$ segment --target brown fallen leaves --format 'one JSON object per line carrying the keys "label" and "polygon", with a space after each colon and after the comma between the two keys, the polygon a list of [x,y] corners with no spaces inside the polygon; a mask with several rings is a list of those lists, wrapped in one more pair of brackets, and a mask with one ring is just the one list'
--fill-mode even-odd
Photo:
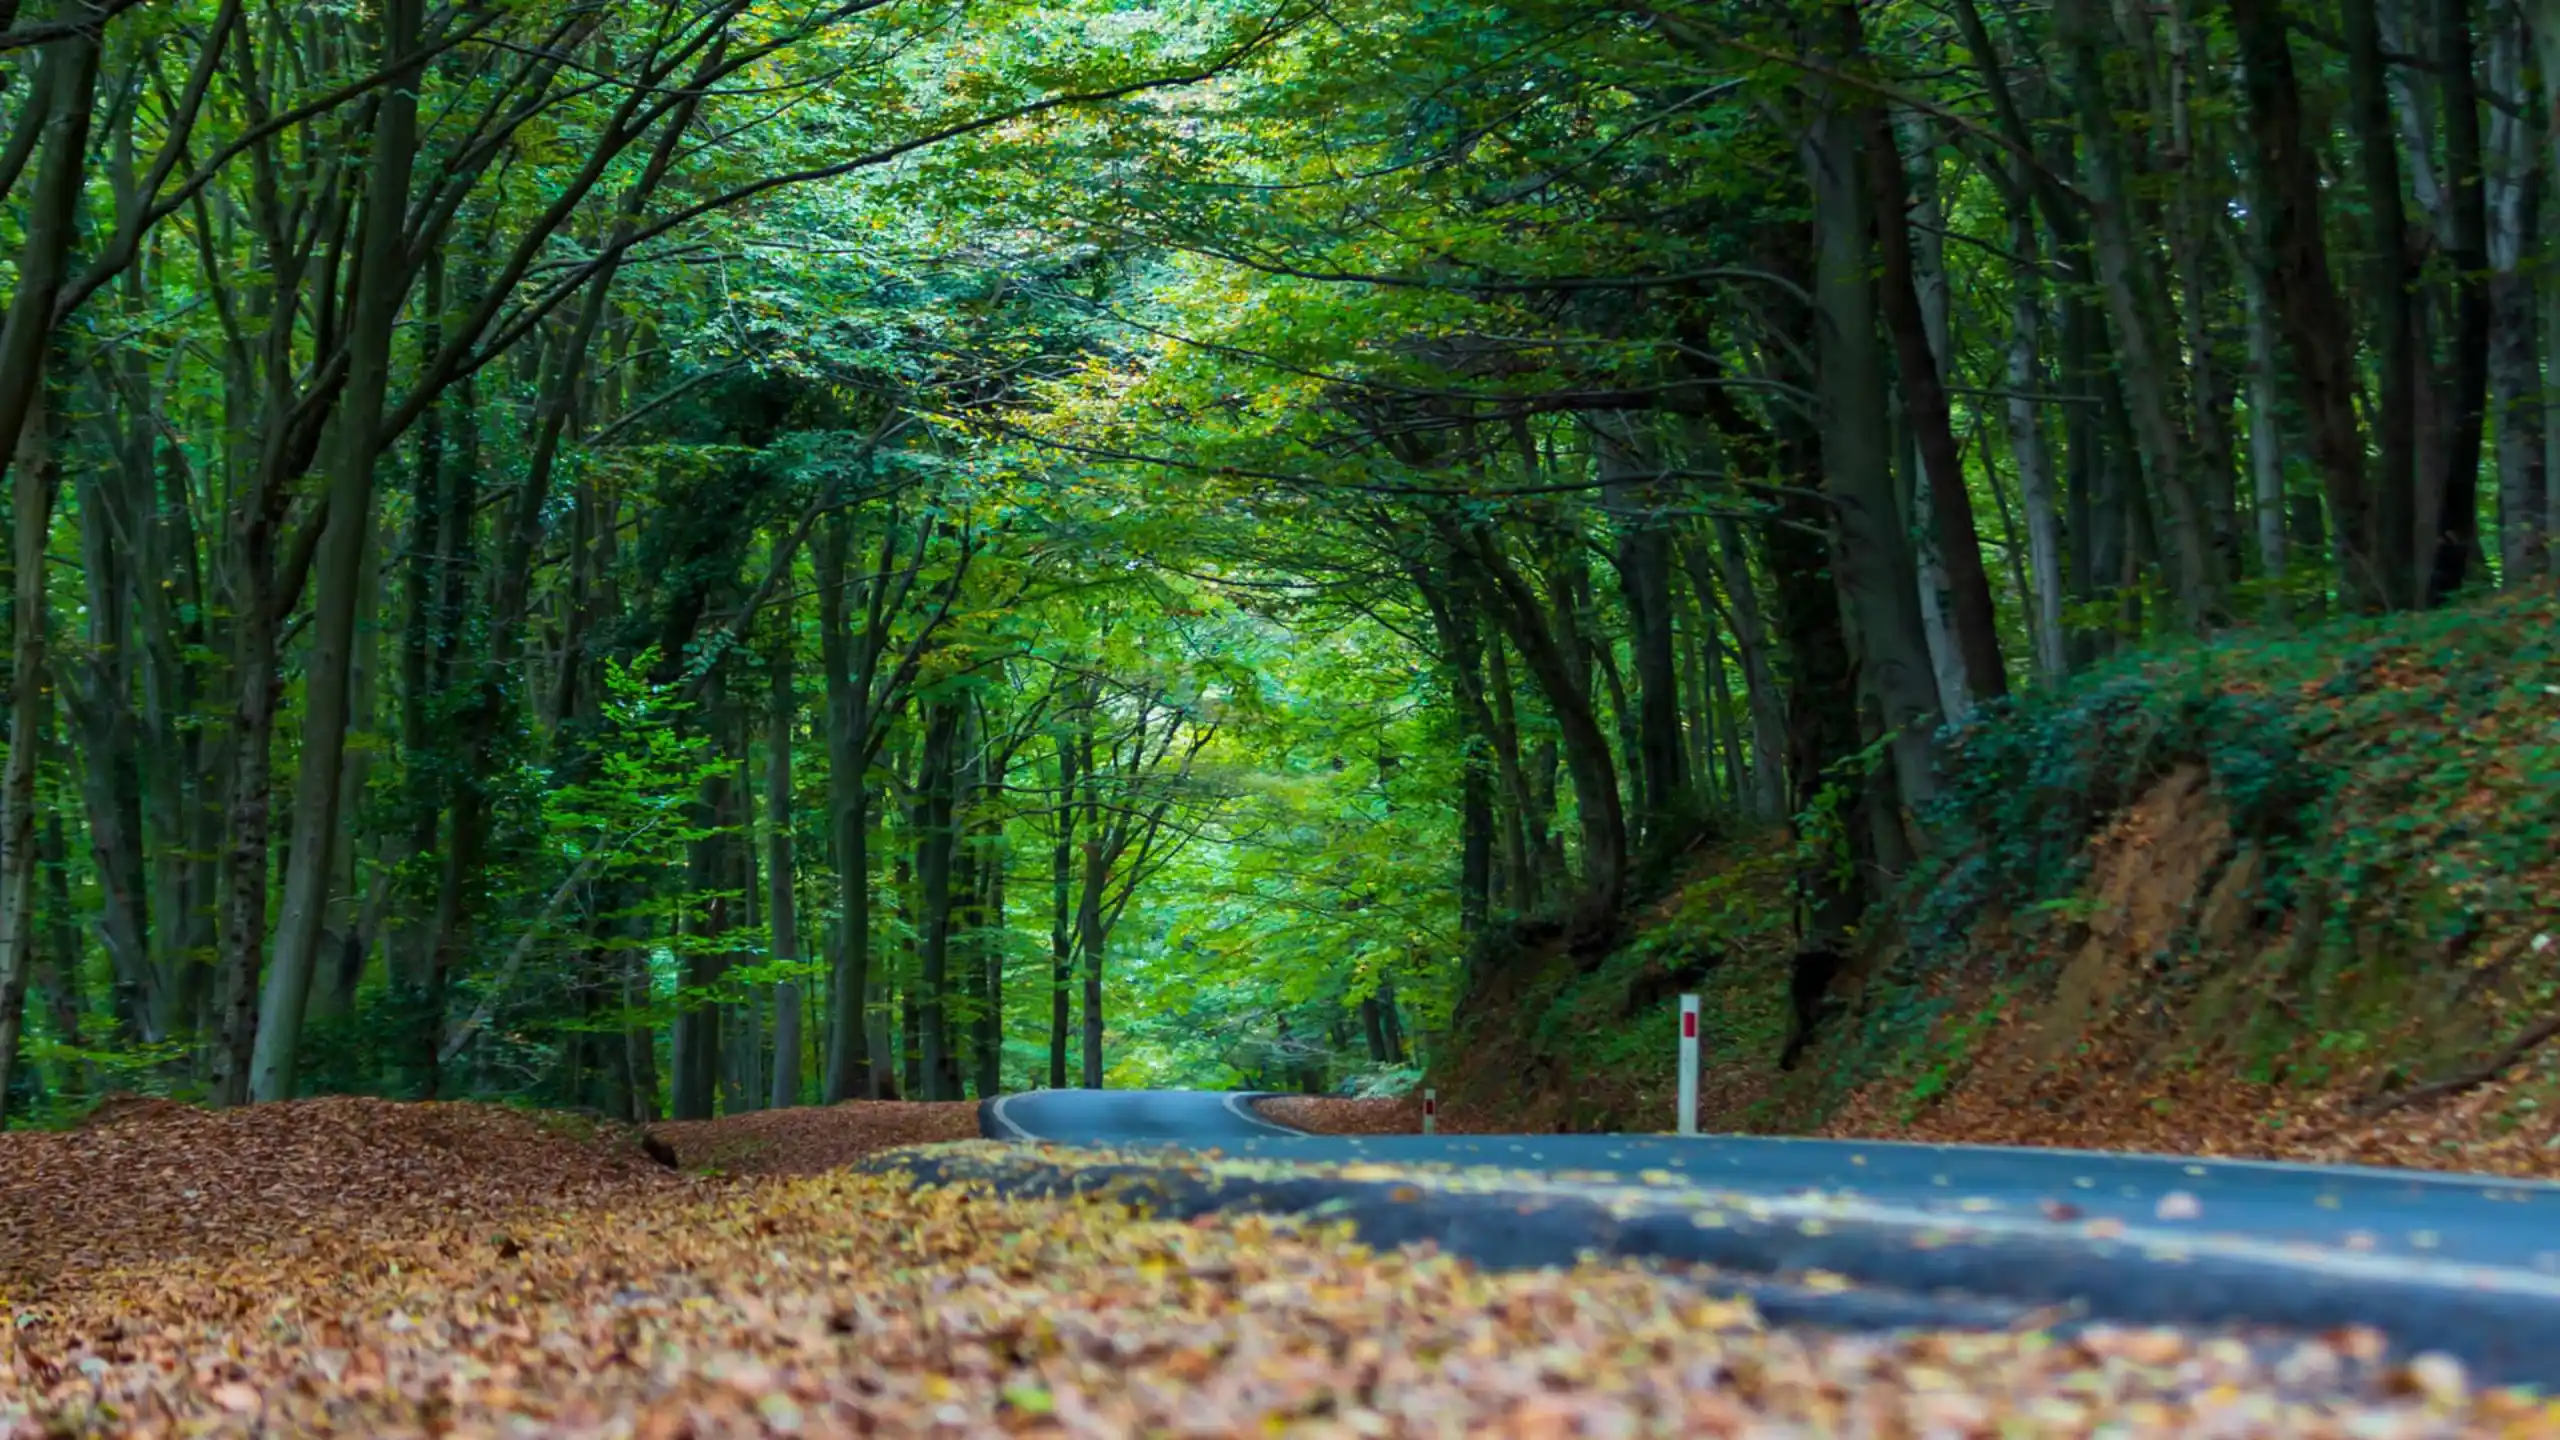
{"label": "brown fallen leaves", "polygon": [[[1375,1256],[1326,1231],[1248,1217],[1186,1224],[1149,1221],[1107,1202],[1013,1202],[846,1173],[711,1182],[631,1164],[589,1136],[540,1151],[560,1123],[499,1112],[325,1103],[216,1116],[149,1116],[167,1135],[122,1135],[109,1160],[81,1161],[98,1203],[32,1217],[100,1259],[54,1270],[41,1295],[14,1295],[0,1381],[0,1433],[681,1436],[744,1434],[1338,1435],[2137,1434],[2560,1433],[2560,1414],[2516,1395],[2475,1391],[2442,1359],[2366,1375],[2359,1336],[2277,1352],[2163,1332],[2117,1332],[2066,1343],[2035,1335],[1832,1337],[1766,1330],[1746,1307],[1689,1283],[1622,1267],[1494,1276],[1427,1253]],[[307,1176],[297,1214],[334,1214],[350,1232],[300,1232],[308,1248],[263,1243],[146,1255],[96,1232],[148,1221],[116,1202],[115,1185],[160,1183],[121,1166],[217,1133],[253,1158],[294,1149],[267,1133],[367,1120],[366,1135],[401,1135],[401,1114],[424,1115],[421,1133],[478,1134],[564,1173],[538,1196],[462,1145],[431,1166],[402,1138],[405,1168],[353,1165],[348,1193]],[[342,1132],[301,1148],[350,1158]],[[12,1136],[7,1159],[36,1154]]]}
{"label": "brown fallen leaves", "polygon": [[852,1101],[825,1108],[808,1107],[747,1113],[708,1121],[668,1122],[649,1127],[651,1135],[668,1143],[683,1167],[711,1167],[731,1175],[813,1174],[843,1166],[866,1155],[902,1146],[974,1139],[980,1135],[975,1102]]}

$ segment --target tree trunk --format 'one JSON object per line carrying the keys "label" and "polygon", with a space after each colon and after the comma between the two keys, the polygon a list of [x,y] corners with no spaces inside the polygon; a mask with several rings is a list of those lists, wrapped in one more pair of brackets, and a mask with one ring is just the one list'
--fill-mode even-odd
{"label": "tree trunk", "polygon": [[1081,1085],[1087,1089],[1102,1089],[1104,1082],[1104,1005],[1103,972],[1107,934],[1102,915],[1103,895],[1110,871],[1098,779],[1095,772],[1093,718],[1088,709],[1081,736],[1078,769],[1085,786],[1085,813],[1082,886],[1077,915],[1077,946],[1082,963],[1082,1018]]}
{"label": "tree trunk", "polygon": [[1754,812],[1767,819],[1787,814],[1784,771],[1786,748],[1785,699],[1776,678],[1768,632],[1740,523],[1725,515],[1715,519],[1715,548],[1710,558],[1703,536],[1692,546],[1688,570],[1702,607],[1713,608],[1717,604],[1716,581],[1719,576],[1743,670],[1746,703],[1751,719],[1752,792],[1755,798]]}
{"label": "tree trunk", "polygon": [[42,747],[38,737],[52,701],[47,665],[46,545],[57,484],[44,407],[39,402],[25,418],[10,471],[13,482],[13,579],[9,741],[5,772],[0,772],[0,1125],[5,1125],[9,1081],[19,1048],[26,992],[36,960],[37,882],[40,855],[37,823],[37,774]]}
{"label": "tree trunk", "polygon": [[[766,764],[767,886],[772,959],[780,966],[794,966],[803,960],[797,917],[792,760],[797,704],[793,673],[791,615],[782,615],[771,658]],[[797,979],[785,978],[774,986],[773,1064],[769,1105],[780,1108],[801,1104],[803,1047],[801,987]]]}
{"label": "tree trunk", "polygon": [[1455,519],[1442,515],[1443,537],[1451,553],[1465,556],[1478,581],[1481,601],[1510,635],[1546,699],[1562,740],[1565,766],[1573,777],[1582,842],[1584,905],[1590,918],[1613,915],[1623,894],[1628,852],[1625,820],[1610,743],[1589,700],[1587,672],[1578,672],[1573,655],[1580,647],[1546,623],[1546,610],[1489,533],[1460,531]]}
{"label": "tree trunk", "polygon": [[2187,443],[2178,426],[2169,350],[2174,343],[2159,313],[2169,288],[2153,254],[2138,235],[2123,140],[2106,77],[2107,22],[2096,0],[2057,0],[2054,27],[2064,49],[2085,146],[2084,184],[2089,197],[2098,281],[2114,332],[2127,405],[2148,484],[2168,507],[2176,589],[2189,628],[2204,629],[2220,616],[2219,574],[2187,463]]}
{"label": "tree trunk", "polygon": [[[1641,831],[1646,844],[1659,848],[1680,823],[1687,804],[1680,741],[1679,705],[1671,598],[1671,531],[1651,483],[1631,483],[1629,477],[1650,469],[1629,435],[1594,424],[1593,433],[1617,540],[1617,564],[1622,598],[1628,612],[1637,691],[1637,747],[1644,806]],[[1626,428],[1627,417],[1607,417]]]}
{"label": "tree trunk", "polygon": [[2047,686],[2059,683],[2069,670],[2063,623],[2063,564],[2061,519],[2057,509],[2054,472],[2043,419],[2041,395],[2047,385],[2040,350],[2044,311],[2037,232],[2029,206],[2022,199],[2011,205],[2009,221],[2011,264],[2010,321],[2005,359],[2007,431],[2026,518],[2034,636],[2039,677]]}
{"label": "tree trunk", "polygon": [[953,888],[955,749],[962,711],[957,703],[932,703],[925,706],[924,729],[913,819],[919,916],[920,971],[916,987],[919,1046],[925,1089],[922,1098],[938,1101],[960,1098],[951,1091],[958,1076],[947,1003],[954,900]]}
{"label": "tree trunk", "polygon": [[1078,775],[1076,738],[1062,732],[1057,738],[1057,785],[1053,819],[1052,872],[1052,963],[1049,1086],[1054,1089],[1066,1089],[1073,1007],[1075,920],[1073,897]]}
{"label": "tree trunk", "polygon": [[2464,586],[2478,545],[2478,485],[2488,378],[2492,318],[2488,284],[2489,266],[2481,133],[2469,0],[2439,0],[2436,7],[2437,77],[2444,108],[2446,216],[2454,295],[2443,493],[2434,523],[2424,604],[2443,604]]}
{"label": "tree trunk", "polygon": [[1866,139],[1852,110],[1836,105],[1815,118],[1802,143],[1815,217],[1814,329],[1823,486],[1832,508],[1836,579],[1853,615],[1861,687],[1873,701],[1890,740],[1895,784],[1904,809],[1918,811],[1935,793],[1934,736],[1941,715],[1918,610],[1918,580],[1910,546],[1900,527],[1887,437],[1885,381],[1877,343],[1870,240],[1875,232],[1857,150]]}
{"label": "tree trunk", "polygon": [[[2418,599],[2412,539],[2415,527],[2417,358],[2410,306],[2415,277],[2407,246],[2401,172],[2375,0],[2341,0],[2340,17],[2348,64],[2347,125],[2355,138],[2369,224],[2369,268],[2362,291],[2373,312],[2378,391],[2374,399],[2376,469],[2369,487],[2343,488],[2361,469],[2362,446],[2355,446],[2356,472],[2345,472],[2339,429],[2352,419],[2345,393],[2330,393],[2343,383],[2349,353],[2333,350],[2319,373],[2298,376],[2328,496],[2341,599],[2349,609],[2362,611],[2413,605]],[[2315,227],[2291,242],[2301,253],[2288,258],[2284,237],[2270,237],[2275,250],[2269,295],[2286,330],[2294,329],[2286,296],[2298,284],[2292,273],[2313,262],[2315,248],[2325,270],[2325,248]],[[2285,82],[2275,82],[2269,99],[2282,102],[2294,94],[2278,6],[2256,0],[2248,9],[2255,41],[2243,38],[2244,65],[2252,42],[2273,62],[2283,55]],[[2325,331],[2344,331],[2335,316],[2317,321]],[[2297,233],[2317,209],[2291,219]],[[2288,173],[2311,163],[2305,156],[2290,161]],[[2288,334],[2295,347],[2307,343],[2300,334]]]}
{"label": "tree trunk", "polygon": [[1880,294],[1898,365],[1903,419],[1916,445],[1929,494],[1927,506],[1939,566],[1943,567],[1966,693],[1977,701],[2006,694],[2005,669],[1999,646],[1996,616],[1945,393],[1940,364],[1915,279],[1911,237],[1904,218],[1909,207],[1904,160],[1881,107],[1865,107],[1866,169],[1880,261]]}
{"label": "tree trunk", "polygon": [[[2391,595],[2391,568],[2359,553],[2348,537],[2373,535],[2367,516],[2364,450],[2354,411],[2353,347],[2340,299],[2332,283],[2321,219],[2318,168],[2304,129],[2282,11],[2274,0],[2228,0],[2242,55],[2250,132],[2258,153],[2254,172],[2258,209],[2265,218],[2269,304],[2289,344],[2300,400],[2339,536],[2340,571],[2350,604],[2362,608]],[[2392,437],[2384,434],[2384,465],[2390,466]],[[2381,406],[2383,426],[2388,430],[2394,406]],[[2388,375],[2391,342],[2386,337],[2384,361]],[[2346,0],[2350,13],[2366,0]]]}
{"label": "tree trunk", "polygon": [[[311,648],[304,667],[304,718],[283,900],[258,1023],[250,1080],[250,1098],[269,1102],[291,1097],[306,1005],[321,946],[341,821],[338,802],[350,712],[350,681],[367,546],[373,537],[373,483],[397,321],[410,274],[402,250],[416,148],[417,85],[399,82],[378,103],[353,289],[347,383],[334,421],[337,447],[328,492],[328,514],[317,564]],[[422,0],[384,0],[379,52],[386,64],[416,50]]]}
{"label": "tree trunk", "polygon": [[2250,456],[2261,578],[2266,588],[2268,621],[2281,624],[2288,618],[2288,564],[2284,475],[2284,443],[2279,406],[2276,337],[2263,258],[2254,256],[2248,271],[2246,299],[2250,356],[2249,366]]}
{"label": "tree trunk", "polygon": [[2497,181],[2490,203],[2491,378],[2496,412],[2500,580],[2510,587],[2545,570],[2547,537],[2544,530],[2545,444],[2536,285],[2527,260],[2539,258],[2545,171],[2535,153],[2523,103],[2531,92],[2525,76],[2526,40],[2522,16],[2501,10],[2488,64],[2493,101],[2490,146]]}
{"label": "tree trunk", "polygon": [[829,517],[815,554],[820,604],[821,655],[825,681],[830,827],[838,876],[838,944],[833,975],[824,1098],[830,1104],[877,1092],[878,1057],[869,1048],[870,942],[869,809],[864,702],[852,673],[845,585],[851,521],[840,514]]}

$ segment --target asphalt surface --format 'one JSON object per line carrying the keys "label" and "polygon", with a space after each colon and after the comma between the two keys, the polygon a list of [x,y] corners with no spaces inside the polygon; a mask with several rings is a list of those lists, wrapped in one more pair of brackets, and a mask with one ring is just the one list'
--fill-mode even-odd
{"label": "asphalt surface", "polygon": [[1763,1194],[1853,1197],[1938,1213],[2060,1220],[2110,1218],[2146,1226],[2539,1271],[2560,1277],[2560,1186],[2471,1175],[2086,1152],[1733,1136],[1678,1137],[1609,1135],[1328,1137],[1299,1134],[1255,1115],[1247,1096],[1217,1092],[1065,1091],[1017,1094],[987,1108],[989,1137],[1080,1145],[1165,1145],[1277,1161],[1497,1167],[1552,1176],[1609,1175],[1632,1184],[1682,1184]]}
{"label": "asphalt surface", "polygon": [[[1247,1096],[1198,1092],[1050,1091],[1008,1096],[980,1109],[986,1135],[1028,1144],[1008,1184],[1049,1191],[1138,1186],[1175,1213],[1244,1208],[1344,1213],[1376,1244],[1428,1239],[1497,1266],[1561,1263],[1580,1251],[1698,1262],[1774,1278],[1830,1271],[1899,1294],[2066,1307],[2081,1316],[2150,1322],[2380,1327],[2405,1349],[2446,1348],[2493,1375],[2560,1386],[2560,1185],[2453,1174],[2085,1152],[1729,1136],[1308,1136],[1256,1115]],[[1112,1150],[1110,1165],[1081,1167],[1040,1159],[1055,1145]],[[1300,1177],[1293,1164],[1360,1166],[1357,1181]],[[1799,1296],[1802,1319],[1858,1302]],[[1206,1181],[1172,1172],[1206,1159],[1230,1170]],[[1910,1305],[1867,1305],[1887,1323],[1909,1323]],[[1436,1183],[1437,1167],[1456,1167],[1463,1180]],[[1164,1152],[1165,1170],[1150,1169],[1149,1150]]]}

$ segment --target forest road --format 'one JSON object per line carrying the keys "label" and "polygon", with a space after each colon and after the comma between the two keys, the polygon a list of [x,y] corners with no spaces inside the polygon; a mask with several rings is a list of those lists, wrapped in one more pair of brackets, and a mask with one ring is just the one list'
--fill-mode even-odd
{"label": "forest road", "polygon": [[[1314,1136],[1257,1115],[1248,1095],[1209,1092],[1053,1090],[1011,1095],[980,1107],[988,1138],[1037,1143],[996,1177],[1009,1188],[1050,1191],[1136,1188],[1173,1213],[1242,1209],[1343,1214],[1374,1244],[1422,1239],[1501,1267],[1555,1263],[1581,1252],[1692,1261],[1771,1278],[1778,1307],[1825,1320],[1860,1296],[1829,1304],[1790,1288],[1788,1279],[1822,1271],[1911,1297],[1960,1295],[2010,1307],[2059,1306],[2078,1316],[2150,1323],[2376,1326],[2404,1349],[2446,1349],[2492,1375],[2560,1385],[2560,1185],[2470,1175],[2089,1152],[1739,1136],[1585,1135]],[[1109,1151],[1100,1164],[1066,1160],[1051,1145]],[[1906,1324],[1910,1307],[1883,1303],[1875,1315]]]}

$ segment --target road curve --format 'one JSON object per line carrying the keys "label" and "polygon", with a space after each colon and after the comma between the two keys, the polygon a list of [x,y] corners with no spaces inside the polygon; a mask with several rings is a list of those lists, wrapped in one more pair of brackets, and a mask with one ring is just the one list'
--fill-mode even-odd
{"label": "road curve", "polygon": [[1280,1161],[1495,1167],[1550,1176],[1604,1174],[1635,1184],[1690,1185],[1772,1196],[1822,1194],[1938,1213],[2063,1221],[2118,1220],[2130,1226],[2319,1246],[2353,1253],[2461,1262],[2560,1276],[2560,1186],[2472,1175],[2073,1151],[1739,1136],[1681,1137],[1608,1135],[1327,1137],[1295,1133],[1254,1113],[1247,1096],[1212,1092],[1059,1090],[1010,1095],[984,1109],[990,1138],[1084,1145],[1163,1145]]}
{"label": "road curve", "polygon": [[[1256,1113],[1247,1094],[1063,1090],[1023,1093],[981,1105],[982,1132],[1021,1144],[1010,1161],[923,1160],[921,1170],[1036,1194],[1123,1191],[1175,1217],[1236,1208],[1337,1214],[1375,1245],[1428,1241],[1498,1268],[1565,1263],[1585,1253],[1708,1264],[1736,1277],[1774,1320],[1889,1328],[1911,1324],[2008,1325],[2042,1313],[2138,1323],[2267,1325],[2303,1334],[2355,1323],[2382,1329],[2397,1353],[2446,1349],[2488,1378],[2560,1388],[2560,1185],[2470,1175],[2094,1152],[1737,1136],[1584,1135],[1327,1137],[1295,1133]],[[1856,1282],[1845,1294],[1806,1285],[1824,1273]],[[1102,1147],[1103,1155],[1052,1154],[1046,1146]]]}

